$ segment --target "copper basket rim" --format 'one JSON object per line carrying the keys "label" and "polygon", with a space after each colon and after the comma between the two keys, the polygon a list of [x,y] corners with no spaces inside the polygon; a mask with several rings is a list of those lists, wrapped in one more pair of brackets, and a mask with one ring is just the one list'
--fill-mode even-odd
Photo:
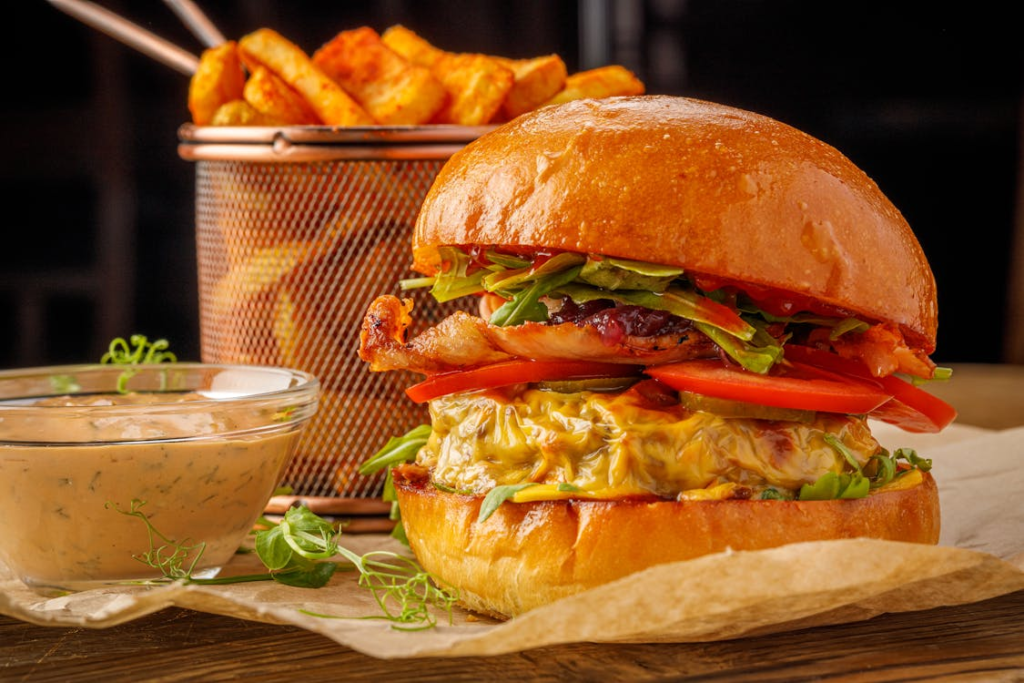
{"label": "copper basket rim", "polygon": [[178,154],[187,161],[308,162],[312,161],[446,159],[470,142],[494,129],[495,125],[481,126],[432,125],[414,126],[374,126],[352,127],[306,126],[263,127],[259,126],[199,126],[184,123],[178,130],[179,143]]}

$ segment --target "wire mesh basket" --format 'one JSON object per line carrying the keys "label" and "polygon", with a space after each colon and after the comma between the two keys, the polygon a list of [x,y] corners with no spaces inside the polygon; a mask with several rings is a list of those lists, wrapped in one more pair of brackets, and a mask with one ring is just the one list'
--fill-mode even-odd
{"label": "wire mesh basket", "polygon": [[[419,377],[402,372],[370,373],[357,354],[360,324],[370,301],[384,293],[399,294],[398,281],[410,275],[412,227],[421,202],[446,158],[486,129],[443,126],[392,129],[276,128],[217,128],[186,125],[179,130],[179,155],[196,163],[196,219],[201,355],[204,362],[278,365],[308,371],[321,379],[322,391],[318,412],[304,433],[295,458],[282,483],[292,487],[296,495],[335,499],[338,504],[380,497],[382,478],[359,476],[357,466],[388,440],[427,420],[426,410],[405,398],[403,390]],[[429,297],[417,297],[417,319],[420,325],[433,324],[454,310],[454,304],[438,304]]]}

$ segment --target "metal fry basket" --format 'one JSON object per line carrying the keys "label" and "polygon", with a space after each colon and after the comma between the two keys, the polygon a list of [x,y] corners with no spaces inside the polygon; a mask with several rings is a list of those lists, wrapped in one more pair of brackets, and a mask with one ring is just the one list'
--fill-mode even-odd
{"label": "metal fry basket", "polygon": [[[399,294],[398,281],[410,275],[412,229],[421,202],[446,158],[489,128],[434,126],[402,128],[222,128],[185,125],[179,129],[179,156],[196,163],[196,221],[201,347],[203,362],[281,365],[310,372],[322,381],[319,410],[306,430],[284,481],[298,496],[334,498],[338,512],[381,494],[382,477],[361,477],[356,468],[387,441],[428,420],[425,409],[408,401],[403,392],[419,376],[400,372],[370,373],[357,354],[361,321],[370,302],[381,293]],[[417,296],[416,320],[431,325],[455,309],[452,304],[439,305],[429,297]]]}

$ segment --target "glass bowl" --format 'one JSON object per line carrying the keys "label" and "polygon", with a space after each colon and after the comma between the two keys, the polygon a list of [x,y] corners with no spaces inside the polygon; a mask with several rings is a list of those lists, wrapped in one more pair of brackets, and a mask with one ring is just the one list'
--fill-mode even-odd
{"label": "glass bowl", "polygon": [[82,365],[0,371],[0,560],[11,574],[36,589],[84,590],[106,584],[160,578],[178,569],[200,579],[215,576],[237,550],[264,509],[291,458],[300,432],[316,410],[319,384],[309,373],[274,367],[186,363],[148,365]]}

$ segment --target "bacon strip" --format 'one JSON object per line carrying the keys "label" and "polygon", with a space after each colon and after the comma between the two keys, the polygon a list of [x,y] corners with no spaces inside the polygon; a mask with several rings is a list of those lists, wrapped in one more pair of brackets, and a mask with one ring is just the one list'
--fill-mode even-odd
{"label": "bacon strip", "polygon": [[657,337],[626,336],[618,343],[608,344],[596,328],[568,323],[553,325],[530,323],[509,327],[494,326],[464,312],[457,312],[441,321],[438,325],[407,341],[404,336],[411,323],[412,300],[400,300],[393,296],[380,296],[371,304],[362,324],[359,355],[373,371],[408,370],[425,374],[471,368],[518,357],[539,360],[558,360],[577,359],[629,364],[656,364],[717,355],[711,339],[695,331]]}
{"label": "bacon strip", "polygon": [[875,377],[884,377],[896,372],[903,373],[927,379],[933,376],[936,365],[923,351],[910,349],[897,325],[890,323],[882,323],[871,327],[863,334],[843,335],[831,342],[838,354],[844,357],[858,360],[865,363]]}
{"label": "bacon strip", "polygon": [[369,363],[371,371],[408,370],[425,374],[462,369],[510,359],[510,355],[495,348],[484,333],[488,323],[464,312],[458,311],[409,341],[405,342],[405,333],[412,321],[409,314],[413,307],[412,299],[399,300],[396,296],[385,295],[373,300],[365,316],[360,335],[360,358]]}

